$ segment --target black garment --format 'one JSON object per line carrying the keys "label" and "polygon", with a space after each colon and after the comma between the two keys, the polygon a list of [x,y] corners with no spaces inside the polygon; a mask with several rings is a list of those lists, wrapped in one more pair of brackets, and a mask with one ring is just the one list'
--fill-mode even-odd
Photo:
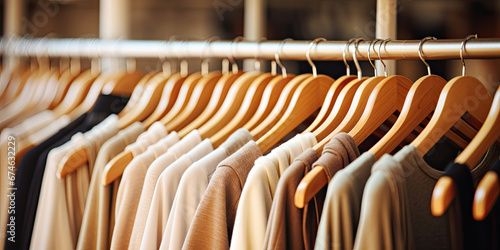
{"label": "black garment", "polygon": [[[493,208],[490,212],[486,219],[487,221],[488,219],[492,221],[492,227],[486,228],[482,231],[487,230],[491,230],[492,234],[491,240],[492,248],[490,249],[500,249],[500,203],[498,197]],[[495,172],[499,177],[500,175],[500,160],[497,160],[494,164],[489,171]]]}
{"label": "black garment", "polygon": [[[6,240],[5,249],[29,249],[36,213],[40,191],[48,155],[51,150],[62,145],[70,140],[72,136],[79,132],[83,133],[91,129],[102,121],[111,114],[119,113],[125,106],[130,97],[123,97],[112,95],[100,95],[93,108],[90,112],[81,116],[47,140],[43,142],[26,153],[19,165],[17,171],[23,173],[24,178],[18,178],[20,177],[17,173],[15,186],[18,187],[17,191],[23,190],[22,196],[16,195],[16,205],[22,199],[25,204],[22,211],[23,217],[17,214],[16,221],[16,243]],[[20,206],[16,206],[16,210],[21,208]]]}
{"label": "black garment", "polygon": [[475,191],[473,179],[470,169],[466,165],[455,163],[448,166],[443,176],[447,176],[452,178],[456,189],[457,190],[455,199],[458,207],[455,220],[455,226],[461,229],[463,242],[463,249],[492,249],[492,221],[490,217],[482,221],[474,221],[472,210]]}

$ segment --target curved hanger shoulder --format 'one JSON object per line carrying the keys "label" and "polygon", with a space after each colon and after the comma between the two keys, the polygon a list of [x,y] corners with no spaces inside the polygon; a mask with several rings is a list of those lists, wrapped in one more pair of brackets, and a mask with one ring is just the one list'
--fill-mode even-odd
{"label": "curved hanger shoulder", "polygon": [[167,131],[178,131],[183,128],[201,114],[206,107],[214,90],[216,84],[223,74],[220,72],[211,72],[204,76],[203,76],[194,89],[190,98],[190,100],[184,110],[179,115],[166,125]]}
{"label": "curved hanger shoulder", "polygon": [[135,87],[143,76],[143,74],[137,71],[131,73],[127,72],[122,74],[118,74],[114,77],[111,77],[107,83],[103,86],[102,93],[105,94],[109,94],[125,96],[129,96],[132,94]]}
{"label": "curved hanger shoulder", "polygon": [[102,182],[104,186],[107,186],[122,175],[127,165],[132,161],[134,157],[132,153],[129,151],[123,151],[111,160],[104,168],[102,178]]}
{"label": "curved hanger shoulder", "polygon": [[312,76],[312,74],[303,74],[297,76],[290,80],[290,81],[285,87],[278,100],[276,104],[269,115],[257,126],[251,131],[251,135],[256,139],[261,138],[265,134],[278,122],[285,112],[291,101],[295,92],[302,82]]}
{"label": "curved hanger shoulder", "polygon": [[447,81],[441,77],[436,75],[429,75],[423,77],[416,81],[409,91],[402,110],[396,122],[382,139],[373,146],[369,151],[374,154],[377,159],[381,157],[383,154],[392,152],[425,118],[435,110],[440,94]]}
{"label": "curved hanger shoulder", "polygon": [[79,73],[75,74],[74,72],[69,69],[68,69],[61,74],[58,81],[58,85],[57,90],[53,99],[48,109],[52,109],[56,107],[60,104],[67,93],[69,89],[73,84],[75,79],[78,77]]}
{"label": "curved hanger shoulder", "polygon": [[148,82],[155,73],[153,72],[149,72],[144,75],[139,81],[133,89],[129,100],[121,112],[119,112],[118,116],[120,119],[128,113],[134,108],[136,103],[138,103]]}
{"label": "curved hanger shoulder", "polygon": [[404,105],[405,100],[412,83],[409,79],[403,76],[395,75],[386,78],[375,87],[369,98],[365,109],[360,119],[349,133],[353,138],[358,146],[396,111],[401,111]]}
{"label": "curved hanger shoulder", "polygon": [[337,79],[328,91],[327,95],[321,108],[318,115],[310,125],[310,126],[303,131],[304,134],[312,131],[318,128],[328,117],[332,110],[341,91],[348,83],[356,78],[356,76],[350,75],[348,76],[343,76]]}
{"label": "curved hanger shoulder", "polygon": [[214,135],[210,139],[214,146],[217,147],[221,144],[235,131],[243,126],[255,113],[258,108],[262,98],[263,93],[266,87],[269,83],[274,77],[271,73],[264,73],[256,78],[250,86],[246,93],[242,103],[238,111],[235,116],[230,122]]}
{"label": "curved hanger shoulder", "polygon": [[357,90],[354,97],[352,104],[351,104],[348,112],[340,124],[328,135],[321,141],[313,147],[316,152],[321,155],[324,146],[337,134],[341,132],[347,132],[351,130],[357,123],[361,117],[364,111],[367,104],[369,98],[373,90],[385,77],[379,76],[381,77],[373,77],[368,79],[361,84]]}
{"label": "curved hanger shoulder", "polygon": [[[497,90],[492,104],[486,119],[478,132],[471,141],[455,160],[456,163],[467,165],[472,170],[487,151],[490,146],[500,137],[500,90]],[[474,217],[480,220],[484,219],[490,212],[498,197],[498,193],[500,188],[500,184],[496,172],[488,172],[483,178],[478,186],[474,197],[473,210]],[[443,214],[448,208],[455,196],[456,191],[451,178],[447,177],[442,177],[437,182],[433,191],[431,202],[431,207],[433,214]]]}
{"label": "curved hanger shoulder", "polygon": [[136,102],[133,108],[128,112],[119,118],[118,124],[119,128],[124,128],[136,121],[142,121],[148,117],[154,111],[158,104],[160,100],[163,89],[166,81],[162,73],[157,73],[156,75],[151,77],[147,82],[138,102]]}
{"label": "curved hanger shoulder", "polygon": [[173,106],[176,101],[180,91],[182,85],[186,78],[182,77],[180,73],[175,73],[170,76],[163,76],[163,81],[167,81],[164,85],[162,93],[158,104],[153,112],[143,123],[145,128],[149,128],[153,123],[159,120],[167,114]]}
{"label": "curved hanger shoulder", "polygon": [[168,113],[164,117],[159,120],[166,125],[169,123],[183,111],[187,105],[190,99],[194,89],[202,77],[200,71],[192,74],[187,77],[182,85],[180,90],[176,101]]}
{"label": "curved hanger shoulder", "polygon": [[425,155],[448,130],[467,112],[471,114],[478,122],[483,122],[486,118],[492,102],[492,99],[482,83],[476,78],[468,76],[460,76],[453,79],[446,84],[441,94],[435,111],[429,123],[422,132],[411,144],[416,147],[418,151],[421,155]]}
{"label": "curved hanger shoulder", "polygon": [[261,74],[257,72],[246,72],[246,73],[237,78],[237,79],[231,87],[223,104],[216,114],[199,129],[199,131],[203,138],[209,138],[224,127],[234,116],[237,112],[243,101],[245,95],[252,82]]}
{"label": "curved hanger shoulder", "polygon": [[295,75],[289,73],[285,79],[282,75],[275,76],[269,83],[266,87],[263,94],[261,101],[258,108],[255,113],[248,122],[244,125],[242,127],[250,131],[254,129],[259,124],[267,117],[275,106],[279,99],[281,94],[285,87],[295,76]]}
{"label": "curved hanger shoulder", "polygon": [[93,75],[90,70],[88,70],[81,73],[73,82],[70,86],[66,94],[60,104],[53,109],[53,110],[57,117],[61,116],[68,113],[77,107],[82,102],[89,91],[92,84],[97,77],[97,75]]}
{"label": "curved hanger shoulder", "polygon": [[294,93],[289,106],[281,118],[265,135],[258,139],[257,144],[263,153],[270,149],[275,144],[287,134],[299,125],[319,108],[320,108],[330,87],[334,82],[333,78],[323,75],[319,75],[315,77],[311,76],[302,82]]}
{"label": "curved hanger shoulder", "polygon": [[317,129],[314,130],[313,133],[318,140],[322,140],[336,128],[342,121],[348,112],[356,92],[359,87],[369,77],[363,77],[363,78],[350,81],[340,92],[335,103],[333,108],[330,112],[328,116]]}
{"label": "curved hanger shoulder", "polygon": [[6,106],[12,102],[18,97],[25,87],[29,87],[25,84],[27,83],[29,78],[32,73],[32,71],[28,69],[23,69],[25,70],[16,71],[13,73],[9,79],[4,80],[9,82],[7,88],[0,98],[0,109],[2,109]]}
{"label": "curved hanger shoulder", "polygon": [[104,73],[102,74],[101,74],[93,81],[91,86],[85,98],[81,104],[80,104],[68,114],[71,118],[71,119],[75,119],[82,114],[89,111],[94,105],[98,97],[101,93],[103,87],[106,83],[113,75],[112,75],[108,73]]}
{"label": "curved hanger shoulder", "polygon": [[488,171],[480,182],[477,188],[474,196],[473,207],[473,216],[475,220],[480,221],[485,219],[493,208],[497,200],[500,193],[500,181],[499,177],[496,172],[492,171]]}
{"label": "curved hanger shoulder", "polygon": [[181,130],[178,133],[180,137],[183,137],[193,130],[200,127],[216,114],[222,105],[228,93],[230,88],[239,76],[245,73],[241,71],[237,73],[230,72],[222,76],[217,83],[215,87],[209,102],[207,106],[201,114],[197,118],[187,125]]}
{"label": "curved hanger shoulder", "polygon": [[[336,128],[326,137],[312,148],[320,155],[324,147],[337,133],[349,131],[358,122],[366,107],[369,97],[373,90],[385,77],[373,77],[363,81],[356,92],[352,103],[347,114],[342,121],[340,125]],[[296,207],[301,208],[306,204],[329,182],[323,166],[316,166],[311,171],[306,174],[299,184],[294,196],[294,203]]]}

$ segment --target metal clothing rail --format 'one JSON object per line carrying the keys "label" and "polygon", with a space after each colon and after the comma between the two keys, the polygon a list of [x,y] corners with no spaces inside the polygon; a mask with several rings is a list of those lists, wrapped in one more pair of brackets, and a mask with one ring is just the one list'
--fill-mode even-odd
{"label": "metal clothing rail", "polygon": [[[2,39],[0,46],[0,52],[5,55],[20,56],[80,57],[121,57],[144,58],[226,58],[231,56],[235,59],[246,59],[250,58],[267,59],[274,59],[276,53],[280,50],[280,60],[306,60],[306,54],[311,41],[288,41],[283,44],[279,41],[249,42],[215,41],[209,44],[204,41],[179,41],[169,42],[165,41],[76,39],[42,39]],[[425,42],[421,48],[425,60],[460,59],[460,50],[463,39],[439,39]],[[500,38],[484,39],[470,39],[466,44],[463,53],[465,59],[477,59],[500,58]],[[383,45],[380,52],[382,59],[419,59],[418,50],[420,40],[392,40]],[[313,60],[342,60],[346,41],[324,41],[312,47],[310,55]],[[361,41],[357,49],[357,60],[367,60],[369,41]],[[371,59],[377,59],[378,44],[372,46]],[[352,42],[349,47],[349,53],[346,53],[346,59],[351,60],[354,46]]]}

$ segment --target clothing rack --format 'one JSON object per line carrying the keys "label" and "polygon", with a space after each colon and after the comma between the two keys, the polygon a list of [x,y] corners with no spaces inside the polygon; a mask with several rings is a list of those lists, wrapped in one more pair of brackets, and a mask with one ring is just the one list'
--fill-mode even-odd
{"label": "clothing rack", "polygon": [[[162,41],[128,40],[71,39],[48,39],[44,38],[32,39],[13,39],[3,39],[0,43],[0,52],[5,55],[14,56],[82,57],[111,57],[134,58],[167,58],[171,59],[180,58],[223,58],[246,59],[253,58],[269,60],[275,58],[275,54],[279,52],[279,58],[283,60],[306,60],[306,53],[312,41],[264,41],[260,43],[244,41],[239,42],[227,41],[214,41],[210,43],[203,41]],[[438,39],[426,41],[422,46],[422,55],[427,60],[460,59],[460,50],[463,39]],[[500,38],[480,38],[467,41],[463,54],[463,59],[487,59],[500,58]],[[390,40],[381,47],[380,54],[382,59],[419,59],[418,49],[421,40]],[[311,47],[310,55],[312,60],[342,60],[346,41],[324,41]],[[371,41],[361,41],[357,47],[357,60],[368,60],[368,48]],[[371,60],[379,59],[378,52],[380,41],[372,49],[370,56]],[[352,42],[346,55],[346,60],[352,60],[352,52],[355,46]]]}

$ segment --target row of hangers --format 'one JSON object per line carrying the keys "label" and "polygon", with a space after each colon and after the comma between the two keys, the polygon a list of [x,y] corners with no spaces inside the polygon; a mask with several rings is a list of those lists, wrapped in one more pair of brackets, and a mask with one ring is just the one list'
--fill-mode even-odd
{"label": "row of hangers", "polygon": [[[19,69],[11,74],[12,81],[0,93],[2,109],[24,102],[23,111],[41,103],[51,109],[59,116],[66,114],[75,119],[77,115],[90,110],[99,94],[131,95],[130,101],[119,115],[119,127],[124,128],[136,121],[142,121],[146,128],[160,120],[169,131],[177,131],[181,138],[194,129],[198,129],[203,138],[209,138],[216,148],[231,134],[241,127],[249,130],[263,153],[267,151],[288,133],[319,109],[319,113],[311,124],[303,133],[312,132],[319,142],[313,149],[320,155],[324,146],[332,137],[340,132],[349,132],[358,146],[371,134],[377,134],[377,128],[388,120],[393,126],[369,151],[379,158],[386,153],[390,153],[401,143],[412,143],[423,156],[444,135],[464,150],[455,161],[473,168],[487,150],[498,138],[500,129],[497,121],[500,99],[498,90],[494,102],[479,79],[465,75],[463,51],[468,40],[478,36],[469,36],[462,43],[460,53],[463,65],[463,74],[449,81],[431,73],[422,53],[422,46],[425,41],[436,38],[424,38],[420,43],[418,52],[429,73],[413,83],[407,78],[399,75],[363,77],[356,56],[360,39],[349,39],[344,48],[343,57],[347,70],[346,75],[335,80],[328,76],[317,74],[315,65],[309,56],[313,46],[326,39],[318,38],[311,42],[306,53],[306,58],[312,68],[312,74],[293,75],[287,73],[279,59],[284,40],[275,54],[275,62],[282,68],[282,74],[240,71],[230,53],[228,57],[232,64],[231,73],[226,67],[221,71],[209,72],[207,59],[203,60],[200,72],[187,74],[187,61],[181,61],[181,72],[171,72],[169,63],[165,60],[162,71],[143,74],[134,70],[123,72],[99,73],[89,70],[82,72],[77,59],[72,59],[69,68],[52,69],[49,63],[39,60],[39,68]],[[323,167],[319,166],[312,169],[301,181],[295,194],[295,205],[301,209],[328,181]],[[452,181],[441,178],[437,185],[432,200],[432,210],[435,215],[445,210],[453,198],[455,190]],[[120,176],[133,157],[131,152],[125,151],[109,162],[104,171],[103,184],[107,185]],[[87,162],[87,152],[82,148],[77,148],[65,156],[58,169],[58,173],[62,179]],[[498,179],[488,174],[478,188],[487,195],[476,204],[483,204],[483,213],[492,206],[492,199],[498,197]],[[357,77],[350,75],[350,69],[345,57],[351,43],[355,43],[352,56],[358,72]],[[390,40],[374,39],[368,48],[369,62],[374,66],[370,58],[370,51],[376,52],[375,45],[379,42],[378,53],[380,59],[380,48]],[[20,141],[21,153],[33,146]],[[420,135],[405,142],[413,130],[419,131]],[[9,103],[3,101],[13,99],[2,98],[13,94],[19,97]],[[13,118],[0,118],[0,126]],[[206,42],[206,51],[213,39]],[[58,91],[47,91],[55,86]],[[420,123],[427,123],[425,128],[420,127]],[[472,140],[469,144],[462,136]],[[430,121],[425,120],[432,114]],[[461,118],[467,112],[469,116]]]}

